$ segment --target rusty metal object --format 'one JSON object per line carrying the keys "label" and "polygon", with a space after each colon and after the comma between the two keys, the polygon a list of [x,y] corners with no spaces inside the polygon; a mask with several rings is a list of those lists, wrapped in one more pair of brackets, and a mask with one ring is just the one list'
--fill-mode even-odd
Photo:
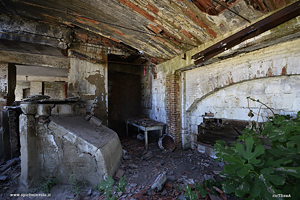
{"label": "rusty metal object", "polygon": [[171,135],[165,135],[159,139],[158,144],[160,149],[166,151],[170,152],[174,150],[175,148],[175,140],[173,136]]}
{"label": "rusty metal object", "polygon": [[300,2],[296,2],[279,11],[248,27],[240,31],[221,41],[202,51],[196,54],[191,57],[193,59],[198,59],[193,64],[197,65],[235,46],[246,40],[256,36],[277,26],[289,20],[294,18],[300,14]]}

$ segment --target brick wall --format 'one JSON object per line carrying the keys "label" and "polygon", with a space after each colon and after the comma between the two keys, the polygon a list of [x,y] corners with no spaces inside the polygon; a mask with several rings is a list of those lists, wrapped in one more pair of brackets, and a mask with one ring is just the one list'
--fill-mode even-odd
{"label": "brick wall", "polygon": [[[161,68],[152,69],[151,67],[145,67],[145,74],[142,68],[141,84],[142,82],[142,102],[143,110],[144,114],[148,115],[152,119],[165,123],[166,123],[166,132],[174,136],[177,145],[180,145],[181,141],[181,122],[180,91],[180,73],[167,73]],[[146,99],[150,97],[152,100]],[[149,105],[151,102],[151,108]]]}
{"label": "brick wall", "polygon": [[167,123],[167,132],[175,137],[175,140],[177,144],[181,144],[181,131],[180,104],[180,76],[179,72],[174,74],[170,74],[166,76],[166,103]]}

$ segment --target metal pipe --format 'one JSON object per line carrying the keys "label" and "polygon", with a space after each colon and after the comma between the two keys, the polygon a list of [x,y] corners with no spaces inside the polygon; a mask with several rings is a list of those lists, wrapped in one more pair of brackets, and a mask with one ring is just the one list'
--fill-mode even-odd
{"label": "metal pipe", "polygon": [[300,4],[298,0],[297,2],[293,3],[288,6],[269,16],[257,22],[234,34],[215,44],[198,53],[194,54],[191,58],[194,59],[198,59],[193,64],[197,65],[221,53],[226,50],[231,48],[241,43],[241,42],[254,37],[279,25],[300,15]]}

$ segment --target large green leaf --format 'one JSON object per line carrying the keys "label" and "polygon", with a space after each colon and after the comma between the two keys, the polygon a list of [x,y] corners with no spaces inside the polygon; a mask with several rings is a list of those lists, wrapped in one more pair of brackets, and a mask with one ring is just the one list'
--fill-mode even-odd
{"label": "large green leaf", "polygon": [[198,199],[198,195],[196,194],[194,193],[196,192],[191,191],[191,187],[189,186],[188,185],[186,189],[185,198],[188,200],[197,200]]}
{"label": "large green leaf", "polygon": [[229,194],[235,192],[237,183],[238,183],[237,181],[233,179],[230,179],[222,183],[222,189],[224,193]]}
{"label": "large green leaf", "polygon": [[282,191],[283,194],[290,195],[291,197],[287,199],[294,200],[299,200],[300,198],[300,181],[299,181],[294,185],[285,185],[285,186]]}
{"label": "large green leaf", "polygon": [[110,195],[111,191],[112,191],[112,187],[114,183],[114,181],[111,176],[108,176],[107,180],[105,181],[106,180],[102,180],[98,186],[98,190],[101,191],[105,190],[104,191],[104,195],[106,196]]}
{"label": "large green leaf", "polygon": [[300,178],[300,167],[281,167],[277,168],[274,168],[274,170],[290,175],[291,175],[297,178]]}
{"label": "large green leaf", "polygon": [[279,160],[274,160],[274,158],[271,158],[266,161],[264,167],[278,167],[292,162],[293,160],[288,157],[284,157],[286,158],[277,159]]}
{"label": "large green leaf", "polygon": [[268,183],[265,185],[269,186],[272,184],[268,182],[271,182],[276,185],[283,185],[285,183],[285,179],[281,176],[277,175],[270,175],[274,173],[274,169],[270,168],[265,168],[260,171],[260,172],[264,177],[267,180],[264,180]]}
{"label": "large green leaf", "polygon": [[242,157],[248,161],[248,163],[254,164],[258,164],[262,161],[259,159],[257,159],[257,157],[265,153],[265,150],[263,146],[261,145],[256,146],[254,150],[255,151],[251,151],[253,150],[254,142],[255,142],[253,138],[246,138],[245,140],[246,146],[246,150],[245,152],[244,147],[241,143],[237,143],[236,146],[237,152],[242,155]]}
{"label": "large green leaf", "polygon": [[250,184],[245,180],[241,182],[237,187],[235,191],[235,195],[238,197],[243,197],[244,195],[249,193],[250,191]]}
{"label": "large green leaf", "polygon": [[300,152],[300,135],[295,135],[297,136],[293,136],[289,138],[289,142],[286,143],[287,147],[293,147],[297,146],[297,150],[299,154]]}
{"label": "large green leaf", "polygon": [[254,197],[258,197],[259,196],[261,192],[261,187],[262,189],[261,184],[262,183],[261,180],[257,177],[256,176],[254,182],[251,186],[250,191],[250,196],[256,198]]}

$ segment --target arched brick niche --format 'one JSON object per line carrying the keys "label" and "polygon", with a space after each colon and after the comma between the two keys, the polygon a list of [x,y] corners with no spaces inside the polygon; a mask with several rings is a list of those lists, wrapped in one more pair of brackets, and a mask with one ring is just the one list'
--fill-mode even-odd
{"label": "arched brick niche", "polygon": [[[249,108],[258,114],[261,104],[250,101],[248,106],[247,96],[250,96],[263,102],[272,108],[274,108],[275,113],[280,114],[286,114],[295,115],[300,109],[300,75],[293,75],[291,76],[280,76],[263,78],[246,81],[228,86],[208,95],[197,102],[197,103],[189,113],[188,118],[188,123],[195,127],[192,129],[194,134],[198,132],[196,128],[203,120],[203,116],[206,113],[213,113],[214,118],[220,118],[242,120],[249,120],[248,114],[249,112]],[[260,110],[261,114],[266,117],[272,114],[270,110],[263,106]],[[259,121],[263,121],[267,118],[261,118],[260,116]]]}
{"label": "arched brick niche", "polygon": [[[184,103],[185,109],[186,128],[189,129],[189,133],[197,134],[198,126],[203,120],[202,115],[209,112],[214,113],[214,118],[221,118],[247,120],[249,119],[247,115],[249,111],[246,97],[250,96],[261,101],[266,103],[275,109],[277,113],[284,114],[296,114],[300,109],[300,77],[300,39],[290,41],[227,59],[223,61],[191,70],[185,72],[185,87],[182,91],[185,93],[186,99]],[[251,107],[256,112],[260,105],[254,103]],[[268,111],[262,108],[263,115],[268,115]]]}

